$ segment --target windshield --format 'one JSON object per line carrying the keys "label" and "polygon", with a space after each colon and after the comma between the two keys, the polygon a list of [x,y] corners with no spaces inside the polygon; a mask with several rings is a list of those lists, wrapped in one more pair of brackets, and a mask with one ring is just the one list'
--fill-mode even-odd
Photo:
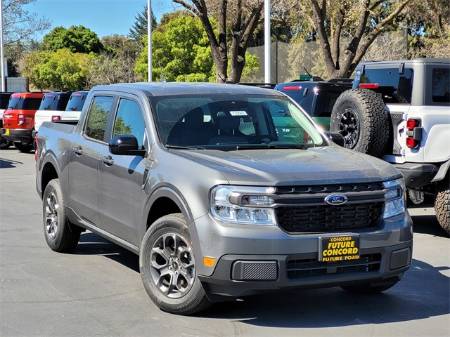
{"label": "windshield", "polygon": [[169,147],[218,149],[277,148],[303,148],[327,145],[323,137],[302,111],[288,99],[283,97],[256,95],[251,96],[247,95],[220,95],[198,96],[169,96],[157,98],[153,103],[155,118],[160,139],[163,144]]}

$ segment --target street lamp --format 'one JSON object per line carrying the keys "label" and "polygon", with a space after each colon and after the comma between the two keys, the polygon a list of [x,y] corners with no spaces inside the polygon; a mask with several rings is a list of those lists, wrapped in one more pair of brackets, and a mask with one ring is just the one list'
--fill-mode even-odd
{"label": "street lamp", "polygon": [[151,6],[151,0],[147,0],[147,19],[148,25],[147,23],[148,47],[148,82],[152,82],[152,20],[151,11],[152,13]]}
{"label": "street lamp", "polygon": [[1,92],[5,92],[5,73],[4,54],[3,33],[3,7],[2,0],[0,0],[0,72],[1,88]]}
{"label": "street lamp", "polygon": [[265,83],[267,84],[271,83],[271,7],[271,0],[264,0],[264,65]]}

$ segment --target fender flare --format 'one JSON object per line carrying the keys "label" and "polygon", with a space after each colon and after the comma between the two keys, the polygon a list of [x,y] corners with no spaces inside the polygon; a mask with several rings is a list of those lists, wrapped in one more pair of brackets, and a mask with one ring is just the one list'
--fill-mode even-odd
{"label": "fender flare", "polygon": [[150,195],[146,203],[144,208],[144,212],[142,216],[143,220],[141,221],[146,225],[142,227],[142,231],[140,234],[140,239],[144,236],[147,229],[146,227],[147,221],[148,216],[151,208],[156,200],[162,197],[170,198],[178,207],[187,220],[189,225],[193,224],[194,219],[187,202],[182,193],[174,186],[170,184],[162,184],[158,186],[155,186],[154,191]]}
{"label": "fender flare", "polygon": [[47,152],[44,156],[42,160],[39,164],[38,169],[36,183],[37,181],[37,185],[36,187],[38,191],[38,193],[41,197],[43,192],[41,187],[42,181],[42,172],[45,165],[49,163],[53,165],[59,177],[60,175],[60,167],[56,158],[56,157],[53,152]]}
{"label": "fender flare", "polygon": [[433,177],[432,183],[439,182],[443,180],[444,180],[448,173],[450,168],[450,159],[449,159],[441,165],[437,173],[434,178]]}

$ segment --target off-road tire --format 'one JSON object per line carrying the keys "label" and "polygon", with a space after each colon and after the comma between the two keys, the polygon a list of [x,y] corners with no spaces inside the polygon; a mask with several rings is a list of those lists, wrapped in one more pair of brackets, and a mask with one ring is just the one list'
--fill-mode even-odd
{"label": "off-road tire", "polygon": [[347,131],[343,131],[342,116],[345,111],[351,111],[356,115],[359,126],[359,134],[353,145],[345,144],[344,147],[348,148],[377,157],[381,157],[385,153],[386,147],[389,141],[391,132],[390,123],[388,112],[380,94],[370,90],[364,89],[352,89],[343,92],[336,101],[332,111],[330,130],[344,135]]}
{"label": "off-road tire", "polygon": [[[156,285],[152,278],[151,255],[152,248],[156,241],[164,234],[173,233],[179,234],[189,241],[192,247],[192,242],[190,236],[186,220],[182,214],[178,213],[174,213],[164,216],[157,220],[150,226],[145,235],[141,244],[139,262],[141,276],[146,292],[155,304],[162,310],[171,313],[185,315],[191,315],[206,309],[210,304],[202,285],[196,274],[195,279],[191,287],[185,295],[180,298],[171,298],[163,294],[161,290]],[[200,262],[199,258],[195,262],[197,266]]]}
{"label": "off-road tire", "polygon": [[351,293],[362,294],[375,294],[383,292],[389,289],[395,285],[400,281],[400,278],[396,277],[381,281],[370,283],[365,283],[350,285],[346,285],[340,287],[343,289]]}
{"label": "off-road tire", "polygon": [[450,179],[448,179],[439,185],[438,190],[435,201],[434,206],[436,214],[436,217],[440,225],[446,232],[450,237]]}
{"label": "off-road tire", "polygon": [[[60,184],[58,179],[52,179],[47,185],[44,191],[43,198],[43,226],[45,239],[49,247],[54,251],[63,253],[73,251],[77,246],[81,232],[81,228],[70,223],[66,215],[64,207],[64,199]],[[55,237],[50,236],[47,229],[46,214],[47,200],[51,193],[55,194],[59,206],[56,214],[58,222],[58,226]]]}

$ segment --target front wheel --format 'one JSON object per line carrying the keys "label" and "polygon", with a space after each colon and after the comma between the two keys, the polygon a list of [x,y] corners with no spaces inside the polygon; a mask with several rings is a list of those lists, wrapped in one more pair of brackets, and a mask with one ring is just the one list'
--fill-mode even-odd
{"label": "front wheel", "polygon": [[400,278],[396,277],[380,281],[374,282],[349,285],[342,286],[341,288],[347,291],[352,293],[363,294],[373,294],[380,293],[389,289],[395,285],[399,282]]}
{"label": "front wheel", "polygon": [[185,218],[180,214],[170,214],[159,219],[149,227],[145,235],[141,246],[140,257],[140,272],[145,289],[152,300],[160,309],[171,313],[187,315],[195,313],[205,309],[209,304],[206,294],[196,273],[196,263],[193,252],[191,240]]}

